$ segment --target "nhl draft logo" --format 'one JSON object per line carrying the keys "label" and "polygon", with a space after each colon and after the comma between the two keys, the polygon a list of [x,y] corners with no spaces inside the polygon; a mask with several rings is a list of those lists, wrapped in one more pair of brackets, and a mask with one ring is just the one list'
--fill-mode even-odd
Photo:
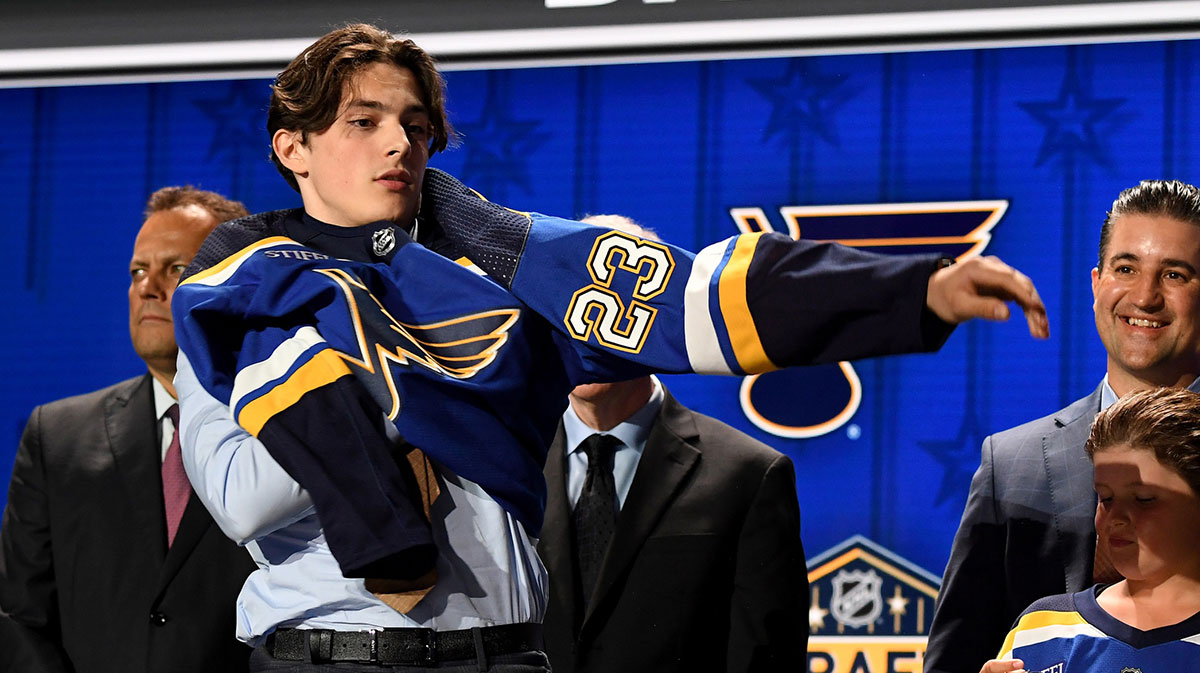
{"label": "nhl draft logo", "polygon": [[[783,206],[778,209],[784,226],[778,229],[761,207],[730,207],[729,214],[741,233],[780,232],[798,240],[829,241],[878,253],[929,253],[960,260],[981,254],[991,240],[992,230],[1004,215],[1009,205],[1006,200],[850,204],[810,206]],[[863,399],[862,384],[851,362],[836,363],[784,370],[744,377],[739,395],[741,407],[748,420],[763,431],[785,438],[802,439],[822,436],[843,426],[855,415]]]}
{"label": "nhl draft logo", "polygon": [[937,577],[866,538],[857,535],[809,560],[808,576],[810,584],[808,669],[809,673],[915,673],[922,670],[924,652],[938,586]]}
{"label": "nhl draft logo", "polygon": [[[1142,673],[1141,668],[1129,667],[1122,668],[1121,673]],[[1059,671],[1055,672],[1050,673],[1061,673],[1061,665],[1060,663]]]}
{"label": "nhl draft logo", "polygon": [[372,250],[374,254],[379,257],[383,257],[392,251],[396,242],[395,231],[390,227],[378,230],[372,234]]}
{"label": "nhl draft logo", "polygon": [[881,590],[882,580],[873,570],[863,571],[848,571],[842,570],[832,579],[833,587],[833,596],[831,600],[831,610],[833,617],[841,623],[854,628],[861,628],[874,623],[882,613],[883,599]]}

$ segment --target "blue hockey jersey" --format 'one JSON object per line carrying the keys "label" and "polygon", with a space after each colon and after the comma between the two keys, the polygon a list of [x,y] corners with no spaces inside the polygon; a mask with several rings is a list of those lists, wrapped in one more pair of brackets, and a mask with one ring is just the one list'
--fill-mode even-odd
{"label": "blue hockey jersey", "polygon": [[[230,406],[236,422],[261,439],[273,456],[312,494],[333,552],[348,575],[424,535],[402,493],[406,487],[384,435],[369,419],[387,417],[405,438],[452,472],[477,483],[536,536],[546,493],[540,466],[571,387],[582,382],[628,379],[651,372],[744,373],[786,366],[937,348],[951,329],[924,311],[924,292],[933,259],[881,257],[836,245],[798,242],[776,234],[741,235],[715,244],[697,254],[620,232],[546,216],[510,211],[486,202],[445,174],[430,170],[426,177],[427,212],[486,274],[415,244],[401,233],[398,249],[388,263],[338,259],[279,235],[272,222],[289,214],[271,213],[221,225],[204,247],[173,297],[177,339],[207,391]],[[378,518],[401,520],[395,530]]]}
{"label": "blue hockey jersey", "polygon": [[1119,621],[1103,610],[1097,602],[1100,585],[1074,594],[1063,594],[1038,600],[1023,613],[1006,639],[999,659],[1020,658],[1031,673],[1200,673],[1200,613],[1176,625],[1145,631],[1141,631]]}

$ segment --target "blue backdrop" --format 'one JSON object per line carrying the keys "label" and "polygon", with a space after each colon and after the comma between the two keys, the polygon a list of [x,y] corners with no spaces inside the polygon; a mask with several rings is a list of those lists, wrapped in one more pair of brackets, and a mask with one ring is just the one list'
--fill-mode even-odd
{"label": "blue backdrop", "polygon": [[[1194,113],[1197,42],[1125,44],[447,72],[451,117],[465,136],[460,147],[431,160],[501,204],[563,216],[620,212],[656,229],[668,241],[693,249],[738,232],[731,208],[760,208],[775,228],[784,229],[780,208],[800,205],[1003,200],[1009,203],[983,253],[998,255],[1035,279],[1047,304],[1054,332],[1048,343],[1031,341],[1022,322],[959,328],[940,353],[857,363],[862,403],[848,422],[817,438],[785,440],[749,423],[739,402],[740,379],[667,378],[667,383],[685,404],[721,418],[789,454],[796,461],[805,546],[812,556],[858,533],[941,575],[984,435],[1054,411],[1091,390],[1103,375],[1104,356],[1093,327],[1089,279],[1102,215],[1118,192],[1144,178],[1172,177],[1195,183],[1200,133]],[[126,266],[146,195],[161,185],[187,183],[226,193],[256,210],[296,206],[299,200],[270,165],[263,122],[268,80],[238,80],[0,90],[0,193],[7,244],[0,249],[5,329],[0,330],[0,473],[8,476],[23,424],[35,404],[91,390],[144,371],[127,341]],[[839,373],[805,372],[759,391],[761,406],[782,415],[842,399],[846,386]],[[889,234],[903,239],[924,232],[904,230]]]}

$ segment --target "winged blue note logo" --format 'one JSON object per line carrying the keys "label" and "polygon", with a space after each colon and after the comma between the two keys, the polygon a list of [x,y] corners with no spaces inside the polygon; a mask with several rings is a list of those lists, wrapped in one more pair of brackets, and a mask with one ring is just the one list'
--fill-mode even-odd
{"label": "winged blue note logo", "polygon": [[[741,233],[780,231],[796,239],[830,241],[885,254],[932,254],[960,260],[981,254],[991,240],[991,232],[1008,209],[1008,200],[965,201],[829,205],[821,206],[785,206],[778,209],[784,226],[777,229],[761,207],[732,207],[729,212]],[[748,420],[764,431],[784,438],[809,438],[824,435],[845,425],[859,409],[863,394],[861,382],[851,362],[840,362],[836,364],[784,370],[745,377],[740,389],[740,404]]]}

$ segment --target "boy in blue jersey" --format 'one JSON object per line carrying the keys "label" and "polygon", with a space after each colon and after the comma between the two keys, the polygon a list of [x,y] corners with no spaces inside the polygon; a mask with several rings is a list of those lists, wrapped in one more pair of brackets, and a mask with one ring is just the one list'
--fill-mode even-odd
{"label": "boy in blue jersey", "polygon": [[1007,673],[1017,671],[1068,673],[1133,671],[1200,672],[1200,498],[1200,394],[1186,390],[1156,389],[1128,395],[1097,416],[1085,448],[1095,467],[1095,489],[1099,499],[1096,515],[1099,549],[1125,579],[1110,585],[1097,585],[1084,591],[1041,599],[1027,609],[1007,637],[999,658],[985,664],[981,673]]}
{"label": "boy in blue jersey", "polygon": [[259,565],[238,598],[238,637],[256,646],[251,670],[302,670],[333,662],[343,671],[379,665],[517,671],[544,670],[539,628],[546,604],[545,572],[534,550],[546,496],[541,464],[570,389],[582,382],[632,378],[652,371],[734,373],[938,348],[956,324],[972,318],[1007,319],[1006,300],[1019,303],[1035,336],[1047,335],[1044,308],[1030,280],[994,258],[947,266],[928,256],[886,257],[774,235],[741,236],[714,244],[698,254],[572,221],[512,211],[490,203],[425,162],[451,138],[438,71],[420,47],[367,25],[335,30],[309,47],[282,72],[274,84],[267,124],[277,167],[302,198],[304,209],[261,214],[219,226],[199,253],[174,298],[180,346],[181,439],[185,464],[198,494],[227,534],[249,548]]}

